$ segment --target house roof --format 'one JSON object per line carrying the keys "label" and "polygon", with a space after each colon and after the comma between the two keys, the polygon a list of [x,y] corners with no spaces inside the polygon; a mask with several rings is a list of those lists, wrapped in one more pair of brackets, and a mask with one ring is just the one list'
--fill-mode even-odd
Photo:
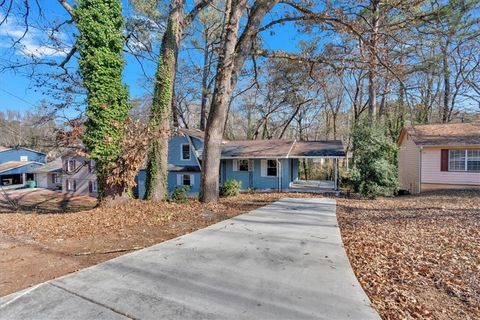
{"label": "house roof", "polygon": [[461,146],[480,145],[480,122],[475,122],[473,123],[459,123],[439,124],[417,125],[405,127],[400,136],[399,141],[400,143],[406,132],[416,144],[422,146]]}
{"label": "house roof", "polygon": [[39,151],[24,147],[14,147],[12,148],[0,146],[0,152],[2,152],[10,150],[16,150],[21,149],[33,152],[44,155],[46,155],[47,154]]}
{"label": "house roof", "polygon": [[54,160],[40,167],[39,167],[32,171],[34,173],[57,173],[62,172],[62,159],[60,158],[58,158]]}
{"label": "house roof", "polygon": [[203,140],[205,132],[197,129],[178,128],[177,128],[177,131],[183,134],[185,134]]}
{"label": "house roof", "polygon": [[308,157],[345,157],[345,152],[343,146],[342,141],[338,140],[332,140],[330,141],[296,141],[293,146],[292,150],[290,151],[289,158],[297,158]]}
{"label": "house roof", "polygon": [[[345,152],[341,140],[323,141],[310,141],[280,140],[276,140],[224,140],[222,143],[221,158],[225,159],[232,158],[284,158],[329,157],[345,157]],[[193,129],[177,128],[177,132],[204,140],[204,132],[199,130]]]}
{"label": "house roof", "polygon": [[279,158],[286,157],[293,145],[294,141],[288,140],[239,140],[235,141],[224,141],[222,146],[221,157],[224,158],[257,158],[266,157]]}
{"label": "house roof", "polygon": [[2,173],[18,168],[34,163],[41,164],[33,161],[8,161],[10,162],[5,162],[0,164],[0,173]]}
{"label": "house roof", "polygon": [[338,140],[330,141],[302,141],[280,140],[245,140],[241,141],[225,141],[222,146],[221,158],[302,158],[325,157],[344,157],[345,153],[342,142]]}

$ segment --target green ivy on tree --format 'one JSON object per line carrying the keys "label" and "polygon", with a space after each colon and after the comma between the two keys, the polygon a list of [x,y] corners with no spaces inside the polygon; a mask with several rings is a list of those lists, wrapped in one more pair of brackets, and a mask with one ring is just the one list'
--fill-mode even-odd
{"label": "green ivy on tree", "polygon": [[75,19],[80,33],[77,42],[77,47],[80,54],[79,64],[84,86],[87,90],[86,129],[83,140],[89,154],[89,158],[96,162],[96,173],[99,184],[99,200],[109,197],[113,198],[124,195],[122,183],[115,184],[111,179],[107,179],[110,171],[115,167],[122,154],[122,145],[125,134],[125,124],[130,108],[126,86],[122,82],[122,73],[124,65],[123,51],[124,39],[122,33],[124,22],[120,0],[78,0],[79,5],[75,10]]}
{"label": "green ivy on tree", "polygon": [[353,129],[352,136],[354,159],[353,168],[350,173],[350,180],[354,190],[367,197],[388,196],[394,195],[398,190],[397,153],[397,146],[387,135],[384,128],[378,124],[360,123]]}

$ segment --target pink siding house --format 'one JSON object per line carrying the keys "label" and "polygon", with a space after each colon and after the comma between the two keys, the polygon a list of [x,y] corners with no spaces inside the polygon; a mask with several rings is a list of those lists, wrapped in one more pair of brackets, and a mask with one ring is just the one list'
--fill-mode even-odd
{"label": "pink siding house", "polygon": [[480,122],[474,123],[436,124],[408,126],[402,129],[398,142],[399,150],[399,172],[400,188],[411,193],[418,193],[424,191],[440,189],[480,189]]}

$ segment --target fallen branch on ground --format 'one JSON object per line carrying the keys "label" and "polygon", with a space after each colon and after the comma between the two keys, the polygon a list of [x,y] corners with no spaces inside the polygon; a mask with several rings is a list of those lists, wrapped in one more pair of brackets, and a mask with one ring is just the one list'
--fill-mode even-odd
{"label": "fallen branch on ground", "polygon": [[98,251],[84,252],[72,254],[75,256],[84,256],[98,254],[105,254],[116,253],[132,251],[139,250],[144,248],[146,247],[140,246],[136,247],[119,249],[104,251]]}

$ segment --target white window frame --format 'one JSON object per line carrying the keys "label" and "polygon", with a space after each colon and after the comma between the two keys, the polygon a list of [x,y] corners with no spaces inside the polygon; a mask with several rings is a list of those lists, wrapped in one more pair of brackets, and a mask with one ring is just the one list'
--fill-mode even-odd
{"label": "white window frame", "polygon": [[96,193],[98,190],[98,184],[97,180],[93,180],[95,181],[92,181],[92,193]]}
{"label": "white window frame", "polygon": [[23,162],[28,162],[28,156],[20,156],[20,161]]}
{"label": "white window frame", "polygon": [[[267,160],[266,165],[266,176],[269,177],[277,177],[278,175],[278,161],[274,159],[269,159],[271,160]],[[269,175],[268,172],[269,167],[268,164],[269,161],[273,161],[275,164],[275,175]]]}
{"label": "white window frame", "polygon": [[75,184],[73,179],[67,179],[66,182],[66,187],[67,191],[75,191]]}
{"label": "white window frame", "polygon": [[[74,159],[68,159],[67,162],[67,172],[71,172],[75,170],[76,164],[76,160]],[[72,164],[73,162],[73,165]],[[73,167],[73,170],[72,168]]]}
{"label": "white window frame", "polygon": [[[191,160],[191,153],[192,155],[191,145],[188,143],[185,143],[181,144],[180,152],[181,154],[181,160],[185,160],[186,161]],[[184,158],[183,148],[184,146],[188,146],[189,153],[189,157],[188,158]]]}
{"label": "white window frame", "polygon": [[88,167],[88,172],[90,173],[94,173],[95,167],[95,161],[93,160],[89,160]]}
{"label": "white window frame", "polygon": [[[478,151],[478,149],[449,149],[448,152],[448,171],[455,172],[479,172],[480,170],[468,170],[468,155],[469,151]],[[455,169],[451,167],[451,157],[452,151],[461,152],[465,153],[464,154],[464,160],[463,169]]]}
{"label": "white window frame", "polygon": [[[277,160],[275,159],[264,159],[262,160],[261,161],[261,176],[264,177],[270,178],[274,178],[278,177],[279,169],[279,164]],[[274,161],[276,164],[276,174],[274,175],[268,175],[268,161]]]}
{"label": "white window frame", "polygon": [[53,176],[52,183],[57,184],[61,183],[60,182],[60,175],[58,173],[54,173],[52,174]]}

